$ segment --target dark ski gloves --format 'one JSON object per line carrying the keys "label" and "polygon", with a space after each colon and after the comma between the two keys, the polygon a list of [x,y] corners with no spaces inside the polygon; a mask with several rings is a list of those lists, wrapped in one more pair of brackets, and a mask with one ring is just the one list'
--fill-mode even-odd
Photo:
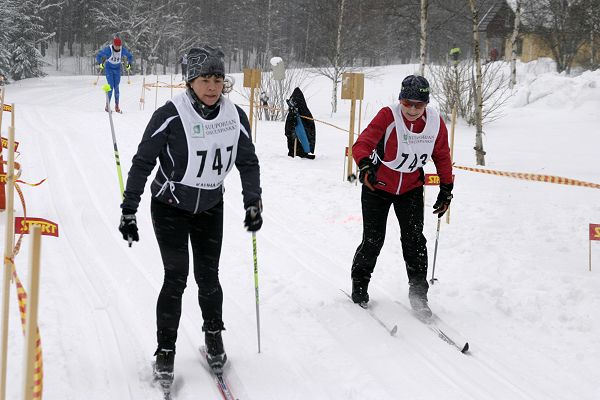
{"label": "dark ski gloves", "polygon": [[372,190],[374,190],[373,186],[376,182],[376,172],[375,167],[372,162],[370,158],[364,158],[360,160],[358,165],[359,169],[359,181],[364,184]]}
{"label": "dark ski gloves", "polygon": [[440,184],[440,190],[436,201],[433,206],[434,210],[434,214],[438,214],[438,218],[442,217],[449,207],[451,200],[453,197],[452,193],[453,187],[453,183],[448,184]]}
{"label": "dark ski gloves", "polygon": [[121,218],[119,226],[119,231],[123,234],[123,239],[128,241],[131,248],[132,241],[139,241],[139,237],[137,223],[135,214],[128,210],[123,210],[123,214]]}
{"label": "dark ski gloves", "polygon": [[263,221],[261,214],[262,212],[262,203],[259,199],[255,204],[250,206],[246,208],[246,214],[245,216],[244,225],[249,232],[256,232],[261,228]]}

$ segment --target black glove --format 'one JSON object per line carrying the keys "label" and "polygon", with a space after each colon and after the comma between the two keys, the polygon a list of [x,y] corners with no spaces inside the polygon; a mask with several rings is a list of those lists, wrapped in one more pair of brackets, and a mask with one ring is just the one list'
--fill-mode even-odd
{"label": "black glove", "polygon": [[453,187],[453,183],[448,184],[440,184],[440,190],[435,203],[433,206],[434,210],[434,214],[438,214],[438,218],[442,217],[449,207],[451,200],[453,197],[452,193]]}
{"label": "black glove", "polygon": [[128,241],[131,248],[132,241],[139,241],[139,237],[137,223],[135,214],[130,210],[125,210],[124,208],[121,218],[119,226],[119,231],[123,234],[123,239]]}
{"label": "black glove", "polygon": [[261,228],[263,221],[261,214],[262,212],[262,203],[259,199],[255,204],[247,207],[246,209],[246,213],[244,221],[244,225],[249,232],[256,232]]}
{"label": "black glove", "polygon": [[371,190],[376,183],[376,170],[373,164],[371,159],[367,157],[360,160],[358,164],[359,168],[359,181],[365,185],[365,177],[368,183],[367,186],[370,186]]}

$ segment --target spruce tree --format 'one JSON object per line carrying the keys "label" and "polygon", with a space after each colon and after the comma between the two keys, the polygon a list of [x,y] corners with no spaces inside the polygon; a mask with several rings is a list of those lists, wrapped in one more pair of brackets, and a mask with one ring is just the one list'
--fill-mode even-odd
{"label": "spruce tree", "polygon": [[8,78],[10,73],[11,58],[10,45],[13,30],[12,22],[15,18],[15,8],[11,1],[9,1],[0,8],[0,74],[1,74]]}
{"label": "spruce tree", "polygon": [[36,46],[47,39],[50,35],[46,34],[43,30],[41,17],[38,12],[38,5],[32,1],[23,1],[16,8],[12,25],[14,29],[9,47],[11,56],[10,74],[13,80],[18,80],[27,78],[44,76],[42,69],[43,61],[41,53]]}

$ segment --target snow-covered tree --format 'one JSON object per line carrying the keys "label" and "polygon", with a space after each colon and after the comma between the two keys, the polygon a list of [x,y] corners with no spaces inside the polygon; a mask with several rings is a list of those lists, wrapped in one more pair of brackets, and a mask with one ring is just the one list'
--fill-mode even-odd
{"label": "snow-covered tree", "polygon": [[12,24],[16,17],[16,9],[13,3],[9,1],[0,8],[0,73],[6,77],[8,77],[10,73],[11,58],[11,54],[9,45],[12,37],[12,32],[14,32],[14,28]]}
{"label": "snow-covered tree", "polygon": [[42,25],[42,20],[39,15],[41,2],[26,0],[15,4],[15,11],[11,22],[12,30],[10,34],[9,48],[10,54],[10,74],[13,80],[18,80],[27,78],[43,76],[42,66],[43,64],[42,56],[37,47],[53,35],[44,32]]}

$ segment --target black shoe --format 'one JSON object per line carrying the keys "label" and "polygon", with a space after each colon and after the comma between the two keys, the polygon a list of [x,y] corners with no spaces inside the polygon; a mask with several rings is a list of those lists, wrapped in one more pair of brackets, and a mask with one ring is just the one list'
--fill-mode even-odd
{"label": "black shoe", "polygon": [[174,364],[175,350],[169,349],[158,349],[155,353],[156,359],[154,366],[154,374],[156,379],[162,381],[172,381],[174,377]]}
{"label": "black shoe", "polygon": [[352,280],[352,285],[352,295],[351,295],[353,302],[358,304],[365,309],[369,300],[368,289],[368,282],[364,282]]}
{"label": "black shoe", "polygon": [[221,374],[224,366],[227,360],[227,357],[224,348],[220,329],[219,331],[206,331],[205,334],[206,354],[206,358],[209,365],[213,371],[217,374]]}

